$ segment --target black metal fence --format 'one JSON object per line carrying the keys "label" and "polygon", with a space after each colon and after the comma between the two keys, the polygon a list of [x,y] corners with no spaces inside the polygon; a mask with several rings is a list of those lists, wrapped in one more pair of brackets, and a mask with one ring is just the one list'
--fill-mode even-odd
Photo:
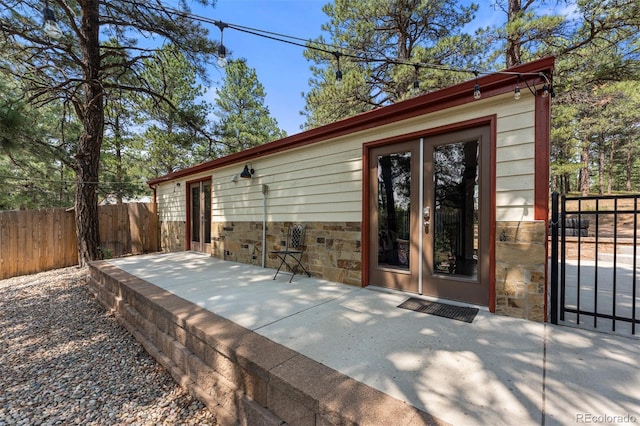
{"label": "black metal fence", "polygon": [[551,240],[550,267],[550,319],[553,324],[564,323],[616,332],[636,334],[636,327],[640,322],[640,296],[638,270],[640,262],[638,247],[639,228],[638,223],[640,214],[639,203],[640,195],[618,196],[566,197],[554,192],[552,196],[552,211],[550,225]]}

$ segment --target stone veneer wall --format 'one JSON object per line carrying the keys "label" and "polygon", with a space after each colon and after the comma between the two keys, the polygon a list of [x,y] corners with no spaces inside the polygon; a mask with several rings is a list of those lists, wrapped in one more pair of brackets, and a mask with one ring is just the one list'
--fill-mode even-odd
{"label": "stone veneer wall", "polygon": [[[313,276],[336,282],[361,286],[361,267],[362,261],[361,238],[361,222],[306,222],[305,250],[303,264]],[[212,255],[217,258],[249,264],[262,265],[262,222],[224,222],[212,224]],[[266,239],[266,267],[276,269],[279,265],[279,260],[270,251],[279,250],[286,240],[287,230],[292,222],[268,222],[267,226]]]}
{"label": "stone veneer wall", "polygon": [[161,244],[160,251],[166,252],[185,251],[185,241],[186,223],[183,221],[160,221],[160,238]]}
{"label": "stone veneer wall", "polygon": [[496,222],[496,313],[536,321],[545,321],[545,305],[546,229],[544,220],[533,222]]}

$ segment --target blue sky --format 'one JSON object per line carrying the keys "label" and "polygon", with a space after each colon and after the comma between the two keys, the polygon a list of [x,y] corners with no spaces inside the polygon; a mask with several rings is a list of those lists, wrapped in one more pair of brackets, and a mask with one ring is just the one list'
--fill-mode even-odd
{"label": "blue sky", "polygon": [[[271,114],[277,121],[279,126],[290,135],[301,132],[300,127],[306,119],[298,113],[305,107],[302,93],[308,90],[308,81],[311,76],[310,63],[303,56],[304,48],[271,40],[227,28],[224,32],[224,43],[231,52],[230,58],[245,58],[249,67],[255,68],[259,80],[264,87],[267,94],[265,102]],[[321,25],[328,20],[321,8],[328,0],[218,0],[214,9],[193,8],[193,13],[212,19],[234,24],[302,38],[314,38],[321,34]],[[224,77],[224,71],[214,67],[209,74],[213,82],[221,82]],[[211,36],[219,41],[219,30],[212,25]],[[206,100],[213,102],[214,90],[210,89]]]}
{"label": "blue sky", "polygon": [[[224,32],[224,44],[232,52],[231,57],[246,59],[249,66],[255,69],[259,80],[263,85],[267,94],[265,102],[271,114],[277,121],[279,126],[290,135],[301,132],[300,127],[306,119],[298,113],[305,107],[302,93],[308,91],[308,82],[311,77],[310,64],[303,56],[304,48],[267,39],[226,28]],[[321,24],[328,22],[328,18],[322,11],[322,6],[330,0],[218,0],[214,8],[193,7],[194,14],[229,23],[312,40],[321,34]],[[476,25],[491,26],[493,19],[503,19],[503,12],[495,10],[488,2],[480,1],[480,10],[475,20]],[[215,82],[221,82],[224,77],[224,71],[214,68],[210,72],[211,79]],[[211,36],[219,41],[219,30],[211,24]],[[207,97],[208,101],[213,102],[216,90],[210,89]]]}

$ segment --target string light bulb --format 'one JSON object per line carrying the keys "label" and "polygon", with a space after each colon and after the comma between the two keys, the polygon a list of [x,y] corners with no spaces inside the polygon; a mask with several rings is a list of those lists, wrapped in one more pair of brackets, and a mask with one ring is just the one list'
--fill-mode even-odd
{"label": "string light bulb", "polygon": [[[218,48],[220,64],[226,64],[226,49],[222,44],[222,33],[224,28],[229,28],[265,38],[319,51],[325,54],[331,54],[336,57],[338,64],[335,74],[336,84],[341,84],[342,78],[342,72],[340,68],[339,59],[340,56],[346,56],[359,61],[364,59],[357,53],[341,53],[331,50],[334,46],[320,43],[319,45],[309,45],[308,40],[254,28],[245,27],[234,24],[229,24],[207,18],[190,13],[169,8],[170,11],[179,15],[202,22],[216,25],[221,31],[221,47]],[[519,78],[519,83],[522,82],[533,95],[539,95],[545,97],[555,97],[555,91],[550,79],[552,75],[548,75],[543,72],[527,72],[523,74],[518,74]],[[384,62],[396,65],[406,65],[423,68],[439,70],[443,68],[439,65],[423,63],[416,64],[387,58],[372,58],[364,60],[369,62]],[[464,73],[474,73],[476,81],[474,87],[474,99],[480,99],[482,95],[478,81],[479,71],[460,68],[452,68],[446,67],[450,71]],[[531,87],[526,79],[521,78],[523,75],[530,76],[537,75],[545,81],[546,91],[543,89],[542,93],[537,91],[535,85]],[[514,73],[508,70],[488,73],[483,74],[504,75],[513,75]],[[413,84],[414,88],[419,85],[419,81],[416,79]],[[514,97],[516,96],[514,89]]]}
{"label": "string light bulb", "polygon": [[340,59],[341,53],[334,51],[333,54],[335,56],[337,63],[337,68],[335,72],[335,79],[337,87],[342,85],[342,80],[343,76],[342,72],[340,68]]}
{"label": "string light bulb", "polygon": [[226,56],[226,49],[221,43],[218,48],[218,50],[217,63],[220,68],[225,68],[228,64],[228,62]]}
{"label": "string light bulb", "polygon": [[420,83],[418,78],[419,76],[419,65],[414,65],[415,74],[415,78],[413,84],[413,91],[415,94],[419,93],[420,87]]}
{"label": "string light bulb", "polygon": [[226,49],[223,43],[223,39],[224,29],[228,27],[228,24],[220,21],[216,21],[215,24],[220,30],[221,34],[220,41],[217,51],[217,63],[219,67],[224,68],[228,65],[227,54]]}
{"label": "string light bulb", "polygon": [[542,97],[545,98],[549,96],[549,89],[547,84],[544,84],[542,88]]}
{"label": "string light bulb", "polygon": [[545,82],[542,87],[542,94],[541,94],[543,98],[547,98],[550,94],[554,98],[555,94],[553,90],[553,87],[549,78],[543,72],[539,72],[538,74]]}
{"label": "string light bulb", "polygon": [[478,79],[478,71],[473,71],[473,72],[475,76],[475,82],[473,96],[475,100],[479,100],[481,97],[480,84],[479,86]]}
{"label": "string light bulb", "polygon": [[514,98],[515,100],[519,100],[521,97],[521,90],[519,86],[520,85],[516,85],[514,91]]}
{"label": "string light bulb", "polygon": [[47,1],[45,1],[45,6],[43,10],[43,25],[45,33],[51,38],[58,39],[62,37],[63,33],[59,26],[55,17],[54,11],[50,8]]}
{"label": "string light bulb", "polygon": [[481,98],[481,94],[480,87],[478,83],[476,83],[474,87],[474,94],[473,92],[474,99],[478,100]]}

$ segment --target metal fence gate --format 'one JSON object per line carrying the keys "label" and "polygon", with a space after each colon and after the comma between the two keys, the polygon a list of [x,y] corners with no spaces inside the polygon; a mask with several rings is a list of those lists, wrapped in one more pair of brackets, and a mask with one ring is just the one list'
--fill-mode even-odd
{"label": "metal fence gate", "polygon": [[640,265],[639,238],[639,195],[621,196],[568,197],[554,192],[552,196],[550,272],[550,319],[553,324],[564,324],[611,332],[636,335],[640,321],[640,275],[637,270]]}

